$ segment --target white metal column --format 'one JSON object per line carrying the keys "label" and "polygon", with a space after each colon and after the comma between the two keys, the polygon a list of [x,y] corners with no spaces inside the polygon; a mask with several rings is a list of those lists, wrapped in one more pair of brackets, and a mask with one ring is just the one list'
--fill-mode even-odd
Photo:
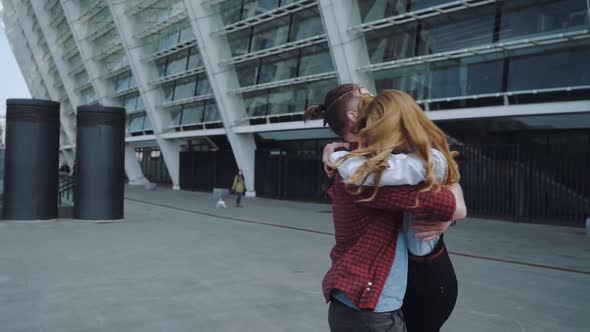
{"label": "white metal column", "polygon": [[5,25],[4,31],[14,56],[22,73],[32,98],[45,99],[49,98],[48,90],[42,76],[40,74],[32,54],[27,45],[26,39],[25,39],[20,30],[22,30],[18,21],[10,0],[3,0],[4,7],[2,15],[2,19]]}
{"label": "white metal column", "polygon": [[[75,8],[78,4],[71,1],[64,0],[60,0],[68,25],[72,32],[74,40],[86,69],[88,76],[97,98],[101,105],[108,106],[119,106],[113,99],[108,96],[108,90],[106,82],[100,78],[101,68],[99,63],[92,59],[91,46],[86,38],[83,38],[82,28],[78,22],[73,19],[73,13],[78,12],[80,8]],[[138,160],[134,149],[131,145],[126,143],[125,148],[125,171],[130,185],[144,185],[150,182],[144,175]],[[63,56],[63,50],[59,57]],[[37,7],[41,7],[40,3]],[[83,104],[79,102],[77,105]],[[81,101],[81,96],[79,95]]]}
{"label": "white metal column", "polygon": [[360,83],[370,91],[375,93],[375,87],[374,80],[365,72],[361,72],[357,70],[360,67],[370,64],[369,56],[366,43],[363,35],[352,32],[350,28],[362,24],[357,0],[318,0],[319,7],[327,34],[333,59],[338,75],[340,83]]}
{"label": "white metal column", "polygon": [[165,139],[161,136],[166,128],[166,125],[172,122],[171,115],[157,105],[164,99],[163,92],[159,89],[155,89],[150,86],[150,77],[155,77],[155,67],[148,64],[142,61],[142,50],[141,45],[133,36],[133,19],[125,15],[125,10],[127,5],[127,1],[107,0],[116,27],[122,42],[125,53],[128,58],[131,70],[134,75],[140,95],[143,99],[147,115],[151,122],[156,140],[159,146],[173,184],[173,189],[180,190],[179,179],[179,173],[180,143],[175,140],[169,140]]}
{"label": "white metal column", "polygon": [[233,66],[226,67],[219,61],[231,58],[231,53],[225,36],[216,36],[212,33],[223,26],[219,12],[214,7],[197,0],[184,0],[193,31],[198,44],[200,53],[211,84],[219,111],[221,115],[228,139],[231,145],[235,159],[239,168],[243,170],[248,191],[246,196],[255,196],[254,178],[255,174],[255,154],[256,146],[253,134],[239,134],[233,131],[237,121],[246,117],[246,109],[241,95],[228,93],[232,90],[239,88],[238,78]]}
{"label": "white metal column", "polygon": [[[56,100],[60,99],[59,95],[55,88],[59,79],[58,77],[54,77],[49,71],[49,63],[43,60],[43,54],[40,48],[37,44],[37,38],[33,38],[37,35],[33,30],[33,25],[34,17],[27,17],[23,2],[18,0],[12,0],[12,5],[18,18],[25,36],[24,36],[28,42],[29,48],[37,64],[38,69],[43,77],[48,92],[51,99]],[[62,105],[60,112],[60,121],[63,129],[71,145],[73,146],[75,141],[75,137],[73,121],[72,117],[66,114],[65,110],[67,106],[71,107],[73,101],[69,100],[69,105]]]}
{"label": "white metal column", "polygon": [[[40,73],[23,33],[11,3],[9,0],[3,0],[4,8],[2,15],[2,19],[5,25],[5,29],[6,36],[14,56],[22,73],[30,93],[33,98],[44,99],[50,99],[49,93],[43,78]],[[71,146],[69,140],[63,131],[64,130],[60,130],[60,151],[62,158],[71,165],[73,162],[74,158],[72,149],[64,149],[63,146]],[[67,144],[63,144],[64,140]]]}
{"label": "white metal column", "polygon": [[[39,1],[31,1],[30,3],[37,21],[40,27],[43,37],[47,42],[50,53],[56,66],[58,75],[63,85],[71,105],[74,108],[81,103],[81,98],[74,92],[75,84],[69,75],[61,56],[58,52],[64,52],[57,45],[56,41],[58,36],[48,23],[50,19],[47,12],[42,8],[43,4]],[[62,152],[69,165],[72,165],[75,158],[75,152],[73,146],[75,139],[75,135],[74,128],[70,128],[71,134],[74,137],[74,141],[70,140],[71,149],[63,150]],[[63,127],[67,137],[67,128]]]}

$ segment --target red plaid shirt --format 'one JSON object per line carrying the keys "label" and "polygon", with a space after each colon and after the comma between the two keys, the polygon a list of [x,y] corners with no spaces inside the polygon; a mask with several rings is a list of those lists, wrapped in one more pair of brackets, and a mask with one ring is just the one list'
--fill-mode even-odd
{"label": "red plaid shirt", "polygon": [[[419,193],[420,186],[401,186],[381,187],[375,199],[370,202],[358,202],[358,200],[370,195],[371,191],[367,190],[365,194],[355,195],[350,193],[352,188],[346,186],[339,175],[336,175],[333,187],[329,191],[333,200],[333,218],[336,243],[331,252],[332,266],[324,278],[322,286],[324,295],[328,303],[332,289],[342,290],[357,308],[374,310],[391,269],[395,257],[397,237],[403,221],[402,212],[409,212],[419,217],[431,216],[444,221],[451,220],[456,208],[456,202],[453,194],[447,188],[437,192]],[[419,199],[419,206],[415,208],[417,196]]]}

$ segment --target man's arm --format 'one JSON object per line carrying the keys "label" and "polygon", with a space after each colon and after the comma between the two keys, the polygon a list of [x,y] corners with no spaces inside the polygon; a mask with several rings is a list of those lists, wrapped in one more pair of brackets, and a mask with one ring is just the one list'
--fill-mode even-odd
{"label": "man's arm", "polygon": [[[358,205],[389,211],[403,211],[413,214],[418,218],[433,218],[444,221],[463,219],[466,214],[466,210],[462,201],[462,192],[459,185],[458,188],[453,188],[449,189],[443,188],[439,191],[419,192],[424,186],[403,186],[381,187],[375,198],[371,201],[357,201]],[[371,188],[357,196],[359,200],[370,197],[373,189]],[[418,206],[416,204],[418,198]]]}
{"label": "man's arm", "polygon": [[447,231],[447,230],[455,220],[466,218],[467,210],[466,205],[464,201],[462,189],[458,183],[450,187],[455,196],[457,205],[452,221],[427,219],[417,219],[413,221],[411,227],[409,228],[417,232],[413,236],[417,238],[421,238],[423,241],[427,241],[435,239],[442,234]]}

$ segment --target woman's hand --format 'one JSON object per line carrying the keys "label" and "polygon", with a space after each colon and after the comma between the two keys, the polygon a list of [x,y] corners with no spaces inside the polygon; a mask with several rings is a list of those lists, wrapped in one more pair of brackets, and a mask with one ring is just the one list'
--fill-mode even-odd
{"label": "woman's hand", "polygon": [[335,170],[329,166],[330,162],[329,161],[330,155],[335,152],[336,149],[341,148],[349,149],[350,146],[349,143],[337,142],[332,143],[328,144],[324,147],[323,152],[322,161],[324,165],[324,169],[328,177],[331,178],[335,175]]}
{"label": "woman's hand", "polygon": [[[423,220],[416,220],[410,228],[417,231],[414,235],[415,237],[420,238],[424,241],[432,240],[441,235],[452,225],[452,221],[442,222],[441,221],[421,219]],[[462,188],[459,183],[455,183],[447,188],[454,194],[456,202],[456,208],[452,220],[460,220],[466,218],[467,212],[467,208],[464,199]]]}
{"label": "woman's hand", "polygon": [[328,164],[330,155],[335,152],[336,149],[341,148],[349,149],[350,145],[349,143],[339,142],[335,142],[326,145],[323,150],[323,153],[322,160],[324,164]]}
{"label": "woman's hand", "polygon": [[465,219],[467,215],[467,208],[464,199],[462,188],[459,183],[453,183],[448,189],[454,194],[456,201],[456,209],[454,214],[452,220],[458,220]]}

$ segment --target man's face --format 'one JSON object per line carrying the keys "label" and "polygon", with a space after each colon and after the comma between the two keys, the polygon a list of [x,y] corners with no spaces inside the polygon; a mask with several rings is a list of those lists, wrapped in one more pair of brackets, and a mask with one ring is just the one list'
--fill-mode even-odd
{"label": "man's face", "polygon": [[[354,110],[356,111],[352,111],[348,112],[347,116],[349,120],[349,128],[354,128],[354,127],[356,124],[358,116],[358,111]],[[373,94],[363,87],[360,88],[360,92],[362,95],[366,95],[373,96]]]}

